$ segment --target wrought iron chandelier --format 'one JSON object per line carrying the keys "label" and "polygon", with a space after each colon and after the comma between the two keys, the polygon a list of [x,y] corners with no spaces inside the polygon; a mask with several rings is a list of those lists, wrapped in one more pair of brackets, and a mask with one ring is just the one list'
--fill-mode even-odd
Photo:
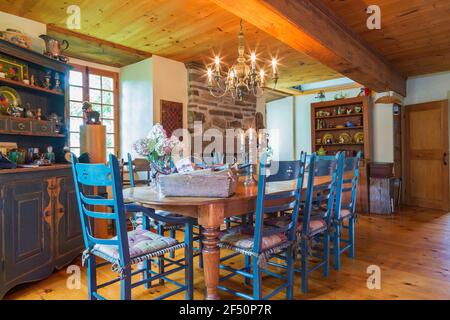
{"label": "wrought iron chandelier", "polygon": [[[212,96],[217,97],[222,97],[229,93],[231,94],[232,98],[242,100],[247,93],[252,93],[256,98],[262,95],[265,82],[266,74],[264,67],[257,70],[257,57],[254,51],[250,53],[250,65],[246,63],[243,28],[243,22],[241,18],[240,23],[240,31],[238,35],[238,54],[237,63],[235,64],[225,72],[222,71],[220,57],[216,56],[213,64],[207,67],[207,76],[208,88]],[[272,79],[275,87],[278,80],[278,63],[276,58],[272,58],[271,63]]]}

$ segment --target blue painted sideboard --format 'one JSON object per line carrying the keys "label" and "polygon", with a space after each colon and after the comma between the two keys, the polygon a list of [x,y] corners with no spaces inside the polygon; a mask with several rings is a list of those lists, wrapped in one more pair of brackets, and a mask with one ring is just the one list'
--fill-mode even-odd
{"label": "blue painted sideboard", "polygon": [[0,299],[12,288],[20,284],[43,279],[47,277],[56,269],[60,269],[72,262],[81,252],[83,247],[83,241],[79,215],[71,169],[69,165],[55,165],[55,166],[32,169],[0,170]]}

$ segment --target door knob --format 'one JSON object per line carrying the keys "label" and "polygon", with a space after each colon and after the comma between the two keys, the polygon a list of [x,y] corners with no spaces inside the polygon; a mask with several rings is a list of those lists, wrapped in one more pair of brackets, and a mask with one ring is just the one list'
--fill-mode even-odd
{"label": "door knob", "polygon": [[448,163],[447,162],[447,155],[446,151],[443,155],[443,162],[446,167]]}

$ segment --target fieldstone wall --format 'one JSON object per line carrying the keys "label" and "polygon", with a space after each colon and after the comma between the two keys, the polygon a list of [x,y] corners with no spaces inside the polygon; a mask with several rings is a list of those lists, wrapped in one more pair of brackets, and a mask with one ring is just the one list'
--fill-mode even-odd
{"label": "fieldstone wall", "polygon": [[212,96],[207,88],[205,66],[197,63],[187,63],[186,66],[188,74],[188,129],[193,133],[193,126],[195,121],[201,121],[203,125],[203,129],[216,128],[220,130],[224,130],[228,128],[241,128],[246,130],[254,125],[256,110],[256,98],[251,95],[246,96],[243,101],[233,100],[229,94],[221,98],[217,98]]}

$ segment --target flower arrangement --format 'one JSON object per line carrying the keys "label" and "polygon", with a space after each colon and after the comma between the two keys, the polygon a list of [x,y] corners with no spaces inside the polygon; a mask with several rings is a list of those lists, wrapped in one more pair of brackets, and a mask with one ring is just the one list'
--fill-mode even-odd
{"label": "flower arrangement", "polygon": [[172,152],[174,148],[180,144],[180,142],[178,138],[174,136],[168,137],[166,132],[160,123],[156,123],[153,127],[146,138],[137,140],[133,145],[133,150],[140,155],[145,157],[149,160],[152,165],[160,170],[167,167],[169,163],[172,158]]}

